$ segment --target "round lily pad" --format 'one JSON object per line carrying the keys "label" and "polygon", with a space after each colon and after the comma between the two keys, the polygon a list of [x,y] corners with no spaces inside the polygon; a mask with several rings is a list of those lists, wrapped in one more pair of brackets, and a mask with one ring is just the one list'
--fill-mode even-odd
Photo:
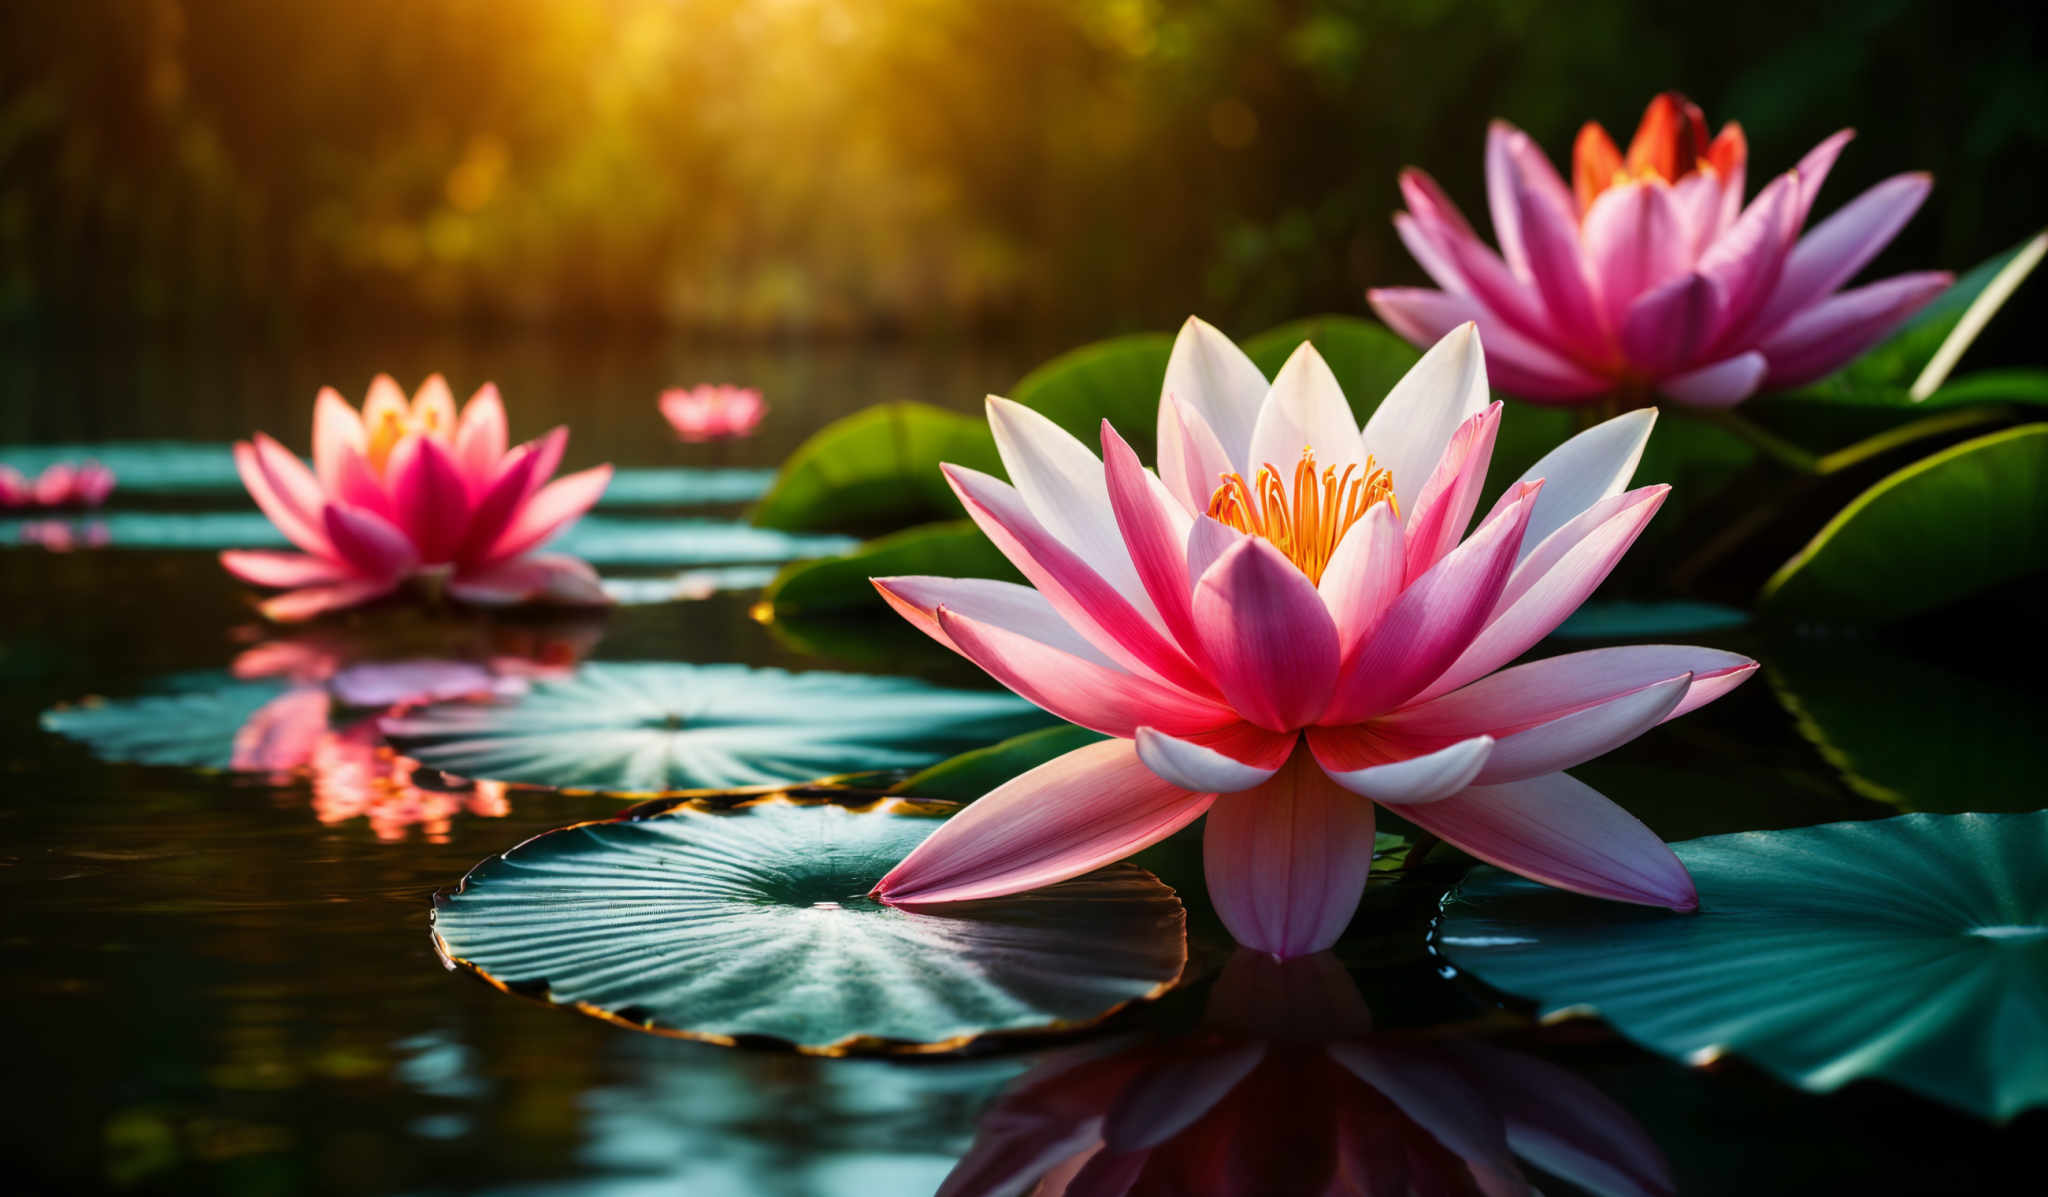
{"label": "round lily pad", "polygon": [[645,794],[783,784],[858,771],[921,768],[955,753],[1047,725],[1051,717],[1006,692],[946,690],[908,678],[753,668],[734,664],[607,663],[585,665],[566,678],[539,680],[521,697],[485,704],[449,704],[385,720],[382,730],[402,752],[426,764],[470,778],[606,793]]}
{"label": "round lily pad", "polygon": [[886,906],[865,897],[875,882],[930,833],[950,806],[893,799],[846,805],[827,790],[788,791],[730,806],[694,799],[652,804],[618,818],[548,832],[476,867],[455,890],[436,895],[432,934],[445,960],[503,988],[639,1030],[718,1043],[766,1042],[821,1056],[864,1051],[943,1051],[988,1034],[1082,1027],[1173,985],[1187,960],[1183,909],[1170,888],[1127,863],[1015,897],[915,911]]}
{"label": "round lily pad", "polygon": [[[316,731],[326,729],[325,691],[276,679],[241,680],[219,671],[196,671],[167,678],[141,696],[118,699],[90,698],[48,709],[40,718],[43,728],[84,744],[97,757],[108,762],[223,770],[238,767],[238,760],[260,771],[269,771],[273,754],[260,749],[270,732],[306,725]],[[296,767],[303,760],[289,762],[284,768]]]}
{"label": "round lily pad", "polygon": [[2003,1120],[2048,1098],[2048,811],[2019,814],[1909,815],[1878,821],[1710,837],[1673,845],[1698,884],[1701,909],[1689,915],[1606,903],[1550,889],[1491,868],[1476,869],[1445,903],[1434,943],[1453,964],[1501,990],[1535,999],[1547,1016],[1593,1011],[1634,1040],[1659,1052],[1701,1064],[1732,1051],[1801,1088],[1823,1092],[1860,1078],[1882,1078],[1972,1113]]}

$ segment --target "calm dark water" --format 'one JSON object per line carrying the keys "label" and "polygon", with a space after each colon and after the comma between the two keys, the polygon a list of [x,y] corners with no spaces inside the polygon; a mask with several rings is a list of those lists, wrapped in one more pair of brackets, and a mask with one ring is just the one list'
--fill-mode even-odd
{"label": "calm dark water", "polygon": [[[37,727],[39,711],[86,694],[128,695],[177,670],[223,668],[258,635],[244,594],[205,553],[46,552],[0,548],[0,904],[9,1044],[0,1135],[11,1170],[31,1192],[913,1194],[931,1193],[971,1149],[984,1162],[1025,1115],[1082,1125],[1117,1089],[1084,1068],[1015,1047],[947,1061],[824,1060],[655,1039],[509,997],[440,967],[426,933],[429,896],[481,860],[546,829],[618,811],[617,800],[513,790],[502,808],[425,819],[324,821],[309,785],[106,763]],[[967,409],[1020,374],[1028,354],[909,350],[707,351],[681,346],[561,347],[454,342],[401,345],[381,357],[351,346],[251,352],[81,344],[17,350],[0,368],[0,443],[160,437],[220,441],[262,426],[303,447],[310,394],[328,380],[353,395],[380,368],[409,383],[436,367],[464,394],[488,376],[505,388],[516,437],[566,419],[575,431],[568,463],[770,465],[820,422],[885,398],[912,398]],[[1589,1081],[1664,1153],[1681,1192],[1993,1192],[2046,1128],[2038,1113],[2001,1131],[1878,1083],[1814,1098],[1734,1062],[1692,1071],[1636,1050],[1592,1022],[1535,1027],[1467,981],[1442,978],[1422,945],[1429,904],[1374,900],[1338,952],[1379,1036],[1437,1028],[1423,1043],[1476,1041]],[[1761,682],[1582,771],[1669,838],[1893,814],[1843,784]],[[1425,1193],[1440,1148],[1417,1148],[1401,1117],[1298,1057],[1299,1046],[1267,1054],[1244,1101],[1196,1127],[1207,1148],[1150,1181],[1163,1193],[1200,1174],[1230,1193],[1283,1192],[1327,1161],[1404,1173]],[[619,609],[604,624],[591,658],[817,666],[747,616],[752,594],[734,591],[697,602]],[[687,451],[670,443],[651,409],[659,385],[720,378],[762,384],[774,409],[760,438],[738,447]],[[1215,1025],[1223,1000],[1207,981],[1116,1021],[1088,1051],[1199,1063],[1247,1032]],[[1286,983],[1260,990],[1259,1018],[1309,1044],[1368,1034],[1329,1009],[1296,1008]],[[1226,954],[1192,894],[1199,955],[1213,971]],[[1033,1067],[1052,1082],[991,1110],[1001,1091]],[[1450,1068],[1405,1038],[1414,1068]],[[1577,1190],[1532,1170],[1547,1193]],[[1718,641],[1756,651],[1739,630]]]}

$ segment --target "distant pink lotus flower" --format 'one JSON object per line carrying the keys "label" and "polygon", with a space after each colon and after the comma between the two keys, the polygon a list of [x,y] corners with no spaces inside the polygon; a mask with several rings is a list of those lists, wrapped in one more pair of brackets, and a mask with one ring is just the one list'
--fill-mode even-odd
{"label": "distant pink lotus flower", "polygon": [[292,589],[262,604],[264,614],[280,621],[300,620],[386,596],[412,577],[427,579],[461,601],[489,606],[534,602],[592,605],[608,602],[590,566],[572,557],[533,551],[595,503],[612,475],[608,464],[550,481],[569,437],[564,427],[508,450],[505,412],[495,386],[486,384],[467,403],[458,421],[451,393],[439,374],[424,382],[409,406],[395,381],[381,374],[372,384],[360,416],[331,387],[320,390],[314,411],[314,472],[267,434],[234,446],[241,479],[266,515],[303,553],[228,550],[221,559],[230,572],[255,585]]}
{"label": "distant pink lotus flower", "polygon": [[1690,876],[1661,840],[1622,809],[1562,772],[1726,692],[1754,671],[1754,661],[1714,649],[1656,645],[1598,649],[1502,669],[1541,639],[1603,581],[1661,503],[1667,486],[1625,491],[1656,415],[1642,408],[1585,431],[1549,454],[1508,490],[1467,538],[1503,410],[1489,401],[1479,334],[1469,325],[1453,330],[1408,373],[1360,430],[1328,365],[1305,343],[1271,382],[1217,330],[1191,319],[1174,346],[1159,415],[1160,473],[1155,477],[1105,421],[1102,459],[1034,410],[991,397],[989,419],[1012,485],[951,464],[945,473],[973,519],[1032,584],[917,576],[876,579],[883,596],[911,621],[1052,714],[1117,738],[1079,749],[1010,781],[950,819],[875,886],[876,896],[902,905],[962,901],[1023,891],[1084,873],[1157,842],[1206,813],[1205,864],[1213,904],[1239,942],[1284,957],[1319,951],[1339,937],[1360,898],[1371,859],[1375,803],[1482,859],[1552,885],[1624,901],[1691,910],[1697,902]]}
{"label": "distant pink lotus flower", "polygon": [[57,508],[74,507],[95,508],[101,506],[115,486],[115,476],[111,470],[95,461],[88,460],[77,464],[61,462],[51,464],[36,478],[31,480],[12,467],[0,466],[0,509],[19,508]]}
{"label": "distant pink lotus flower", "polygon": [[1050,1056],[1015,1081],[980,1118],[976,1140],[938,1189],[937,1197],[1120,1197],[1125,1194],[1182,1194],[1191,1197],[1263,1197],[1270,1194],[1532,1194],[1518,1156],[1590,1193],[1608,1197],[1655,1197],[1677,1191],[1667,1160],[1638,1122],[1597,1088],[1567,1069],[1475,1038],[1378,1031],[1351,977],[1326,954],[1281,962],[1241,950],[1224,965],[1199,1031],[1176,1039],[1095,1043]]}
{"label": "distant pink lotus flower", "polygon": [[1835,133],[1742,206],[1747,152],[1741,128],[1730,122],[1710,141],[1701,111],[1679,94],[1666,92],[1651,102],[1625,157],[1596,122],[1578,134],[1570,189],[1528,135],[1499,120],[1488,130],[1486,183],[1499,254],[1483,243],[1457,207],[1427,174],[1410,168],[1399,179],[1409,210],[1394,217],[1398,232],[1414,258],[1442,289],[1386,288],[1369,292],[1370,303],[1385,322],[1416,345],[1428,345],[1460,322],[1476,321],[1486,337],[1495,382],[1517,395],[1540,402],[1571,403],[1611,394],[1647,401],[1651,392],[1683,405],[1729,408],[1763,387],[1792,387],[1826,376],[1878,341],[1953,282],[1948,272],[1907,273],[1846,291],[1838,290],[1893,238],[1930,191],[1931,176],[1908,172],[1879,183],[1800,238],[1820,187],[1852,131]]}
{"label": "distant pink lotus flower", "polygon": [[765,404],[759,390],[724,384],[701,384],[692,388],[675,388],[664,391],[658,401],[662,413],[681,440],[692,443],[746,437],[754,431],[765,414]]}

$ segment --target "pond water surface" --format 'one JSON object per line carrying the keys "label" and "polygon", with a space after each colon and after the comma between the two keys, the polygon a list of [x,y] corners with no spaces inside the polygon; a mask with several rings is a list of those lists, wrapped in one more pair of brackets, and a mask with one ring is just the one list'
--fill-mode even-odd
{"label": "pond water surface", "polygon": [[[441,966],[427,932],[430,898],[482,860],[549,829],[618,812],[621,799],[528,790],[418,797],[365,813],[323,798],[308,781],[106,762],[38,725],[44,709],[88,695],[129,696],[184,670],[220,670],[272,636],[209,553],[110,548],[62,553],[0,548],[0,777],[0,898],[10,1043],[1,1134],[10,1168],[32,1192],[906,1194],[1023,1191],[1030,1175],[1075,1173],[1112,1107],[1126,1111],[1117,1134],[1155,1146],[1137,1191],[1283,1193],[1365,1173],[1431,1193],[1470,1189],[1452,1156],[1513,1167],[1455,1134],[1456,1119],[1431,1121],[1393,1093],[1452,1083],[1476,1124],[1523,1126],[1513,1152],[1545,1192],[1655,1189],[1660,1153],[1679,1192],[1994,1192],[2007,1169],[2037,1158],[2040,1112],[2000,1129],[1879,1082],[1813,1097],[1734,1060],[1692,1070],[1639,1050],[1590,1019],[1539,1027],[1425,950],[1432,902],[1374,896],[1330,962],[1281,971],[1230,956],[1198,894],[1187,893],[1199,980],[1072,1046],[999,1043],[955,1058],[831,1059],[662,1039],[509,996]],[[253,352],[98,345],[18,346],[0,367],[0,444],[158,439],[221,443],[260,426],[303,449],[311,394],[330,381],[354,398],[379,369],[410,383],[439,368],[463,395],[489,376],[504,389],[516,438],[570,422],[569,466],[770,466],[823,421],[890,397],[971,409],[1030,364],[1025,353],[875,349],[705,351],[685,346],[582,347],[453,341],[402,345],[380,357],[353,346]],[[1760,681],[1581,772],[1669,839],[1896,814],[1850,785],[1803,735],[1771,686]],[[748,615],[756,594],[737,588],[687,602],[620,607],[572,648],[588,659],[876,669],[807,657]],[[723,448],[675,446],[652,410],[658,387],[705,378],[760,384],[772,407],[759,439]],[[1980,786],[2037,787],[2019,761],[1975,762]],[[902,664],[950,685],[983,684],[935,655],[906,655]],[[1179,1114],[1132,1115],[1141,1083],[1159,1100],[1207,1091]],[[1377,1088],[1328,1063],[1349,1053],[1387,1061]],[[1735,629],[1690,638],[1770,655]],[[169,509],[240,507],[180,498]],[[1977,683],[1942,672],[1966,699]],[[677,513],[732,517],[731,505]]]}

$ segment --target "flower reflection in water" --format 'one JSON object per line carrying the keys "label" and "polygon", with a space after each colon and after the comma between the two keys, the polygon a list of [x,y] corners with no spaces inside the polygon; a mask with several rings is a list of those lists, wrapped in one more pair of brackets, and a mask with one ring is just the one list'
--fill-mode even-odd
{"label": "flower reflection in water", "polygon": [[1088,1048],[1053,1057],[1022,1077],[982,1116],[977,1141],[940,1188],[940,1197],[1077,1197],[1081,1194],[1521,1194],[1533,1192],[1523,1162],[1601,1196],[1670,1193],[1676,1188],[1662,1154],[1635,1120],[1591,1084],[1548,1062],[1471,1039],[1374,1030],[1370,1013],[1346,971],[1327,953],[1282,961],[1241,949],[1216,984],[1200,1031],[1178,1039]]}
{"label": "flower reflection in water", "polygon": [[[396,754],[378,737],[372,720],[321,736],[314,744],[309,758],[314,812],[321,824],[335,824],[362,817],[380,841],[399,841],[415,826],[429,842],[446,842],[454,815],[501,818],[510,812],[503,783],[454,779]],[[435,779],[440,784],[420,784]]]}

